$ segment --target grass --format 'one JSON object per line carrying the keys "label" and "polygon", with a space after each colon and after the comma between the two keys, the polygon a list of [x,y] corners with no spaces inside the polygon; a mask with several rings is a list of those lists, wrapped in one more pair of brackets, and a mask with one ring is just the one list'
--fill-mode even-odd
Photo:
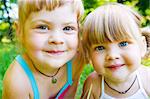
{"label": "grass", "polygon": [[[9,65],[14,59],[16,57],[17,53],[16,49],[14,45],[15,45],[14,43],[8,44],[4,44],[0,43],[0,99],[1,99],[2,95],[2,89],[3,87],[2,82],[5,72],[7,69]],[[80,77],[80,81],[78,87],[76,98],[77,99],[79,99],[81,95],[83,86],[83,84],[88,75],[93,71],[93,69],[91,65],[87,65],[87,67],[86,65]],[[143,60],[142,63],[143,64],[147,66],[150,66],[150,57],[149,59]]]}

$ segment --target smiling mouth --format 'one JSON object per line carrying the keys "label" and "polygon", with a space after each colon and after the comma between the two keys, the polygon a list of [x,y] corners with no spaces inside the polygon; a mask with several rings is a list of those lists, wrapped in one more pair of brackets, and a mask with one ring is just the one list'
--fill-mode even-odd
{"label": "smiling mouth", "polygon": [[107,67],[105,67],[113,71],[117,70],[125,65],[126,64],[114,64],[116,65],[111,65]]}
{"label": "smiling mouth", "polygon": [[49,51],[44,51],[47,53],[53,55],[60,55],[66,52],[65,50],[51,50]]}

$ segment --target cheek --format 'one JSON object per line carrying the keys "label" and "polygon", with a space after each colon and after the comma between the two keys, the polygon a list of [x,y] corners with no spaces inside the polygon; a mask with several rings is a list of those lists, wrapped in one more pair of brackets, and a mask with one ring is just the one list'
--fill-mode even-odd
{"label": "cheek", "polygon": [[46,37],[44,37],[40,35],[31,35],[33,36],[28,37],[30,36],[24,38],[26,39],[23,41],[25,41],[25,45],[27,45],[24,47],[31,49],[41,49],[44,45],[46,41]]}
{"label": "cheek", "polygon": [[68,40],[69,46],[74,49],[77,49],[78,47],[78,45],[79,41],[78,36],[72,36],[74,37],[70,37]]}
{"label": "cheek", "polygon": [[124,54],[124,58],[126,62],[129,66],[139,66],[141,63],[141,58],[140,51],[139,50],[136,50],[132,51],[128,53]]}
{"label": "cheek", "polygon": [[104,60],[102,56],[98,54],[97,56],[97,54],[93,54],[91,58],[92,58],[92,63],[95,70],[95,71],[99,73],[99,74],[102,73],[102,72],[104,68]]}

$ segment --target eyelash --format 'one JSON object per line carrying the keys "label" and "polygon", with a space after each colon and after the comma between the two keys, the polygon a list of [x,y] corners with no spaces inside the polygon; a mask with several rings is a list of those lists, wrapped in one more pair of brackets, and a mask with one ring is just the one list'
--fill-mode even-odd
{"label": "eyelash", "polygon": [[50,28],[46,25],[40,25],[35,28],[43,30],[48,30]]}
{"label": "eyelash", "polygon": [[[123,41],[119,43],[118,46],[120,47],[124,47],[128,46],[129,42],[127,41]],[[93,49],[96,51],[101,51],[105,49],[105,47],[103,46],[97,46]]]}
{"label": "eyelash", "polygon": [[124,47],[128,46],[129,42],[125,41],[123,41],[119,43],[119,47]]}
{"label": "eyelash", "polygon": [[105,47],[103,46],[96,46],[95,49],[95,51],[101,51],[105,49]]}
{"label": "eyelash", "polygon": [[[35,29],[39,32],[43,33],[47,32],[52,29],[54,29],[49,26],[50,25],[44,24],[40,24],[36,26]],[[67,34],[71,34],[75,33],[76,29],[76,27],[74,26],[64,26],[62,29],[63,32]]]}
{"label": "eyelash", "polygon": [[[63,28],[64,31],[71,31],[76,29],[72,26],[67,26]],[[67,30],[65,30],[65,29],[66,29]],[[72,30],[70,30],[70,29],[71,29]]]}

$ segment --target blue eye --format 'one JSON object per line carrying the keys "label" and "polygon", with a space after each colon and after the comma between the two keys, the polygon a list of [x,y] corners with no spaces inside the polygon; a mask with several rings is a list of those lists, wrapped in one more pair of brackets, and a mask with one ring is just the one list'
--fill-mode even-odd
{"label": "blue eye", "polygon": [[104,46],[98,46],[96,47],[95,48],[96,51],[101,51],[105,49]]}
{"label": "blue eye", "polygon": [[125,41],[121,42],[120,41],[119,46],[122,47],[128,46],[129,43]]}
{"label": "blue eye", "polygon": [[70,31],[74,30],[74,28],[70,26],[67,26],[62,29],[65,31]]}

